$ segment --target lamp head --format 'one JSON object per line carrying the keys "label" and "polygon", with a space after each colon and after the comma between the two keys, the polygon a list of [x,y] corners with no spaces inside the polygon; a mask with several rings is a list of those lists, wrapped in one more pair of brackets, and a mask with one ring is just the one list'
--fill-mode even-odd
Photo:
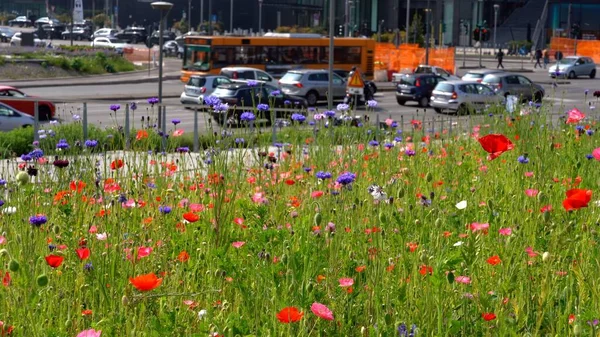
{"label": "lamp head", "polygon": [[494,4],[493,8],[494,6],[494,10],[498,11],[496,10],[498,10],[500,6],[498,4]]}
{"label": "lamp head", "polygon": [[170,10],[173,6],[173,4],[169,2],[159,1],[155,2],[152,2],[151,5],[153,9],[156,9],[162,11],[166,11]]}

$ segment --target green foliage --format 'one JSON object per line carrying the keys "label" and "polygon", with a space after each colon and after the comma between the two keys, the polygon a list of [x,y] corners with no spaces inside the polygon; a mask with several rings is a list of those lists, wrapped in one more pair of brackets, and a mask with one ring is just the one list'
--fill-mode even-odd
{"label": "green foliage", "polygon": [[[418,14],[414,14],[409,31],[409,42],[418,44],[421,47],[425,47],[425,34],[424,36],[425,27],[422,21],[422,17]],[[415,38],[415,32],[416,34],[416,41]]]}
{"label": "green foliage", "polygon": [[294,26],[281,26],[276,28],[274,32],[281,33],[312,33],[325,35],[327,32],[326,28],[321,26],[315,27],[300,27],[296,25]]}
{"label": "green foliage", "polygon": [[110,25],[110,18],[106,15],[104,13],[100,13],[100,14],[95,15],[91,20],[95,27],[109,27]]}
{"label": "green foliage", "polygon": [[176,22],[173,26],[174,29],[178,30],[183,34],[187,33],[189,30],[187,19],[183,19],[183,18],[178,22]]}
{"label": "green foliage", "polygon": [[528,53],[530,52],[533,45],[534,44],[530,41],[524,40],[514,40],[508,42],[508,45],[513,48],[517,48],[525,47]]}

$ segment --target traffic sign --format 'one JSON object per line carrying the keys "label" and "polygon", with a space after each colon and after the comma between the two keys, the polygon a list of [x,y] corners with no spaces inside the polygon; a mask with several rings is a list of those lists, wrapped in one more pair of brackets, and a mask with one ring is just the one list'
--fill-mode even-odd
{"label": "traffic sign", "polygon": [[360,73],[358,70],[355,70],[353,74],[349,80],[347,86],[349,88],[358,88],[363,89],[365,85]]}

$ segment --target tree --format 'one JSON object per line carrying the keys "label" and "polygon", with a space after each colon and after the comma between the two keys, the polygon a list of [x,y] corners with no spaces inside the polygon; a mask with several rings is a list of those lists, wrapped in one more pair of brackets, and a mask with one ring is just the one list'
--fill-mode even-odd
{"label": "tree", "polygon": [[104,14],[105,13],[101,13],[96,15],[92,18],[92,21],[95,27],[109,27],[110,25],[110,21],[109,17]]}
{"label": "tree", "polygon": [[[409,32],[409,40],[411,43],[415,43],[419,45],[421,47],[425,47],[424,25],[423,25],[421,16],[417,14],[416,13],[413,17],[410,27]],[[416,40],[415,37],[415,33],[416,35]]]}

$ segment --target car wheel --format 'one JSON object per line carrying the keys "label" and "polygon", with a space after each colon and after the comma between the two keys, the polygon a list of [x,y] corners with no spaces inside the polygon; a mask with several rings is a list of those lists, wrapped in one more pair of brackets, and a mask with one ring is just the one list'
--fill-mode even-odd
{"label": "car wheel", "polygon": [[398,104],[402,106],[404,106],[406,103],[406,101],[397,99]]}
{"label": "car wheel", "polygon": [[458,116],[464,115],[468,115],[469,113],[469,109],[466,104],[464,104],[464,103],[460,105],[457,110],[456,113]]}
{"label": "car wheel", "polygon": [[312,91],[311,91],[306,95],[306,99],[309,106],[314,106],[316,105],[318,100],[318,96],[316,92]]}
{"label": "car wheel", "polygon": [[596,75],[596,71],[597,70],[593,69],[590,74],[591,75],[589,75],[591,79],[594,79]]}
{"label": "car wheel", "polygon": [[427,107],[429,104],[429,99],[426,97],[421,97],[423,98],[419,99],[419,103],[418,101],[420,107]]}
{"label": "car wheel", "polygon": [[442,109],[440,108],[434,108],[434,111],[437,113],[442,113]]}
{"label": "car wheel", "polygon": [[41,106],[38,108],[39,120],[44,121],[50,120],[51,118],[51,112],[49,108],[50,107],[43,105],[45,106]]}
{"label": "car wheel", "polygon": [[538,103],[541,104],[542,102],[543,96],[541,92],[538,92],[534,94],[533,101],[534,103]]}
{"label": "car wheel", "polygon": [[570,79],[575,79],[576,77],[576,75],[574,71],[570,71],[572,72],[569,72],[568,77]]}

